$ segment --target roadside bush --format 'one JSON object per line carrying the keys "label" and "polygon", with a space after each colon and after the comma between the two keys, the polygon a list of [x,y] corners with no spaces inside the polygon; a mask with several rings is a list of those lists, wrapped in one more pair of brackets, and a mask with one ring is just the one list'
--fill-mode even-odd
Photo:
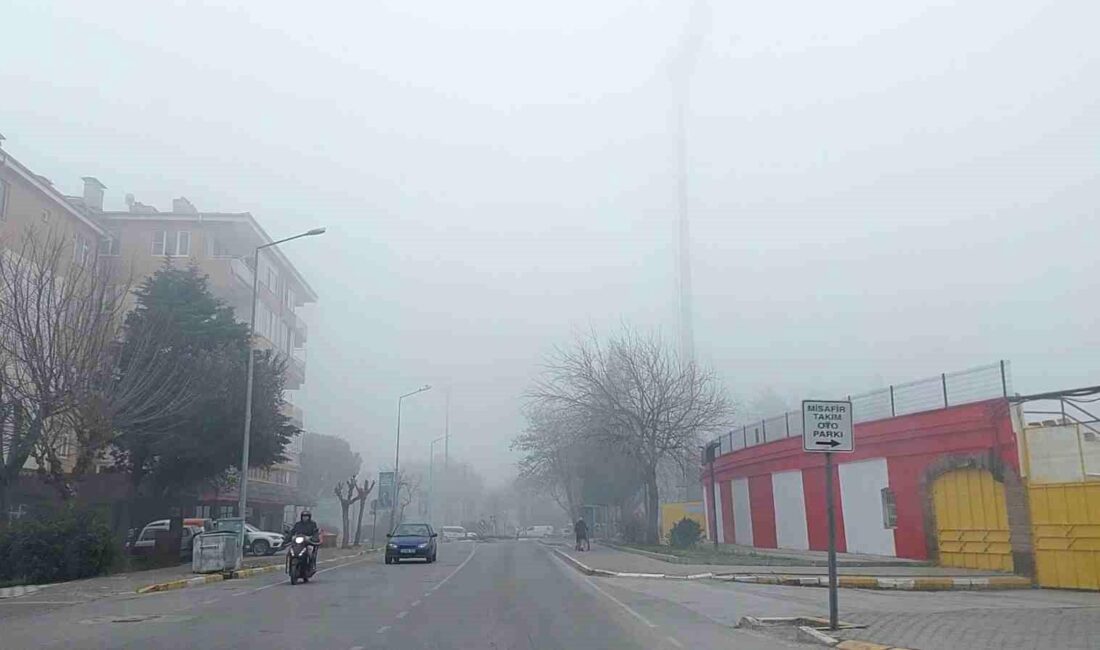
{"label": "roadside bush", "polygon": [[118,549],[110,529],[93,514],[79,511],[62,513],[47,519],[34,519],[17,522],[0,532],[0,580],[37,584],[78,579],[99,575],[107,571],[117,558]]}
{"label": "roadside bush", "polygon": [[695,546],[702,539],[703,531],[699,523],[694,520],[685,517],[676,523],[671,529],[669,533],[669,539],[670,545],[676,548],[690,548]]}

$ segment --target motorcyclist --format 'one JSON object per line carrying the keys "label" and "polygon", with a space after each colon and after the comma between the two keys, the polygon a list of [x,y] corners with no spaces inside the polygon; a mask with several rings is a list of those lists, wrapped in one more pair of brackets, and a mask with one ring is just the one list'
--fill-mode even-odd
{"label": "motorcyclist", "polygon": [[299,535],[307,537],[310,541],[312,546],[310,554],[312,568],[315,568],[317,560],[317,546],[320,542],[319,535],[319,527],[312,519],[311,511],[305,510],[300,514],[300,520],[294,524],[290,532],[291,537]]}

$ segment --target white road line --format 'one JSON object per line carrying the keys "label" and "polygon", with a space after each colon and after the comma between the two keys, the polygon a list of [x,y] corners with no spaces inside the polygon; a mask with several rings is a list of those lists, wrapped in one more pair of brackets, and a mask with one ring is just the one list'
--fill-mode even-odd
{"label": "white road line", "polygon": [[406,611],[400,611],[396,616],[397,619],[402,619],[409,613]]}
{"label": "white road line", "polygon": [[633,616],[652,629],[658,627],[628,605],[609,593],[605,591],[592,581],[591,578],[585,577],[585,580],[590,586],[603,595],[620,606]]}
{"label": "white road line", "polygon": [[[250,594],[277,586],[289,584],[289,580],[285,580],[266,585],[246,591],[235,594],[233,596],[241,596]],[[320,570],[315,573],[318,574],[360,563],[374,558],[367,557]]]}
{"label": "white road line", "polygon": [[391,626],[381,626],[377,631],[378,634],[382,634],[389,630]]}
{"label": "white road line", "polygon": [[676,639],[670,636],[669,636],[665,638],[667,639],[667,641],[673,645],[678,648],[683,648],[684,646]]}
{"label": "white road line", "polygon": [[365,647],[363,646],[353,646],[348,650],[365,650]]}
{"label": "white road line", "polygon": [[420,605],[422,601],[420,600],[416,600],[411,603],[411,607],[416,607]]}
{"label": "white road line", "polygon": [[[620,606],[633,616],[646,625],[651,628],[656,628],[657,626],[632,608],[614,596],[599,587],[590,577],[584,576],[582,580],[599,593]],[[568,572],[572,572],[575,570],[570,566],[566,565],[565,561],[555,554],[550,555],[560,564],[562,569]]]}
{"label": "white road line", "polygon": [[441,587],[469,563],[476,553],[478,547],[476,544],[471,546],[471,552],[467,558],[450,574],[437,584],[430,589],[428,593],[433,592]]}
{"label": "white road line", "polygon": [[3,600],[0,600],[0,605],[44,605],[81,604],[89,601],[27,601],[19,599],[7,599]]}

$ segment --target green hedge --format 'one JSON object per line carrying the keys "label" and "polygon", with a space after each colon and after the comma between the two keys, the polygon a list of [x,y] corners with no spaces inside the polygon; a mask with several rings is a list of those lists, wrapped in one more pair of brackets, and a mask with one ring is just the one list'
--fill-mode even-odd
{"label": "green hedge", "polygon": [[48,518],[19,521],[0,531],[0,582],[39,584],[91,577],[105,573],[117,559],[119,551],[110,529],[92,513],[76,511],[63,513]]}

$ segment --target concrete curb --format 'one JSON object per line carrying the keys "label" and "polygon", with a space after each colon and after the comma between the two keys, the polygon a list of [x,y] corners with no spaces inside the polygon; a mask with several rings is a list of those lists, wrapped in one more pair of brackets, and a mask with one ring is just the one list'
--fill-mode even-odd
{"label": "concrete curb", "polygon": [[[248,568],[233,572],[205,575],[148,585],[137,589],[135,593],[144,594],[174,590],[197,586],[234,579],[243,579],[284,569],[284,563],[280,563]],[[318,564],[327,564],[356,558],[381,551],[381,549],[373,549],[320,561]]]}
{"label": "concrete curb", "polygon": [[43,588],[43,586],[37,585],[16,585],[16,586],[0,588],[0,599],[16,598],[36,592]]}
{"label": "concrete curb", "polygon": [[[965,577],[925,577],[903,578],[867,576],[838,576],[838,587],[848,588],[917,591],[952,591],[1030,589],[1034,586],[1029,578],[1018,576]],[[713,576],[717,580],[741,583],[798,586],[828,587],[828,576],[743,575]]]}
{"label": "concrete curb", "polygon": [[[838,576],[838,586],[845,588],[922,591],[1032,589],[1031,580],[1018,576],[998,576],[979,578],[926,577],[908,578],[890,578],[870,576]],[[730,582],[792,586],[828,587],[828,576],[740,575],[726,575],[707,573],[684,575],[611,571],[590,567],[567,553],[551,546],[544,545],[584,575],[606,577],[681,580],[685,581],[708,579]]]}
{"label": "concrete curb", "polygon": [[[672,564],[698,565],[703,564],[719,567],[724,566],[736,566],[731,562],[709,562],[704,558],[686,558],[674,555],[630,547],[603,540],[594,542],[612,549],[642,556]],[[742,554],[748,557],[761,558],[776,561],[771,564],[764,564],[760,566],[777,567],[789,566],[802,567],[827,567],[827,560],[816,558],[803,558],[790,554],[746,551]],[[849,568],[871,567],[882,568],[915,568],[933,566],[929,563],[922,561],[896,561],[890,562],[850,559],[838,559],[838,566]],[[795,561],[785,563],[781,560],[791,560]]]}

